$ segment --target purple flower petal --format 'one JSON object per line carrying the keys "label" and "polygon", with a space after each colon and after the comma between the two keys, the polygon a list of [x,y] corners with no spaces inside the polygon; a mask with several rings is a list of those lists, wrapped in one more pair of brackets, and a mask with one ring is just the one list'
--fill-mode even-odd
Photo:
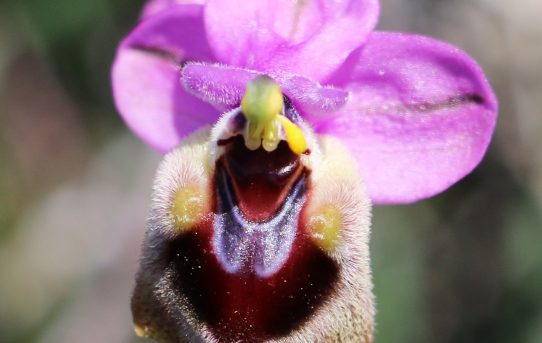
{"label": "purple flower petal", "polygon": [[[246,87],[246,83],[262,73],[256,71],[216,64],[190,63],[183,67],[181,80],[186,90],[201,99],[214,105],[219,109],[226,110],[239,106]],[[324,87],[306,78],[295,75],[271,75],[280,85],[283,91],[290,99],[299,112],[308,118],[333,112],[345,104],[348,96],[348,92],[332,87]]]}
{"label": "purple flower petal", "polygon": [[239,106],[244,93],[246,84],[252,79],[261,74],[255,71],[223,65],[215,64],[189,63],[183,67],[181,74],[181,81],[184,87],[188,92],[204,101],[212,104],[216,107],[225,110],[234,108]]}
{"label": "purple flower petal", "polygon": [[229,0],[209,0],[205,10],[205,23],[209,41],[218,59],[222,62],[232,65],[261,71],[272,74],[285,73],[301,75],[321,81],[339,67],[351,52],[364,43],[368,35],[376,25],[379,9],[377,0],[340,0],[336,1],[318,0],[311,1],[265,0],[237,2],[233,7]]}
{"label": "purple flower petal", "polygon": [[337,114],[313,123],[318,133],[326,133],[338,136],[348,145],[357,158],[371,197],[377,203],[407,203],[428,197],[442,191],[466,175],[479,163],[487,148],[495,125],[497,110],[497,101],[479,66],[466,54],[453,46],[421,36],[395,33],[373,33],[364,48],[354,53],[329,82],[352,91],[350,102]]}
{"label": "purple flower petal", "polygon": [[328,115],[336,111],[346,104],[349,96],[348,92],[344,90],[330,86],[323,86],[302,76],[301,75],[278,75],[274,77],[281,86],[284,92],[290,99],[298,111],[307,119]]}
{"label": "purple flower petal", "polygon": [[159,13],[164,10],[169,9],[173,6],[179,5],[190,4],[204,4],[207,0],[149,0],[145,5],[142,14],[142,19],[152,15]]}
{"label": "purple flower petal", "polygon": [[213,123],[219,115],[218,110],[185,92],[180,83],[180,65],[188,60],[212,61],[214,57],[206,41],[202,18],[202,7],[197,5],[184,5],[153,16],[142,22],[120,45],[112,69],[112,85],[115,103],[121,115],[129,127],[147,143],[162,152],[166,152],[172,149],[182,137],[206,123]]}

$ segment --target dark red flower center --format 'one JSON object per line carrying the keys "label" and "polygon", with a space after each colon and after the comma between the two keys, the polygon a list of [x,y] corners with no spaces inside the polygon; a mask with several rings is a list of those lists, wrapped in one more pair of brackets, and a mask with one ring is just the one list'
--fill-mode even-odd
{"label": "dark red flower center", "polygon": [[299,156],[292,153],[285,142],[281,142],[275,151],[267,152],[262,149],[251,151],[245,147],[242,137],[238,136],[226,141],[226,153],[217,161],[213,191],[213,215],[177,239],[171,246],[171,254],[177,273],[177,283],[180,290],[189,301],[198,319],[206,323],[221,342],[256,342],[287,335],[307,321],[332,293],[339,274],[338,265],[313,243],[306,232],[307,228],[303,215],[306,201],[310,200],[309,171],[300,163]]}

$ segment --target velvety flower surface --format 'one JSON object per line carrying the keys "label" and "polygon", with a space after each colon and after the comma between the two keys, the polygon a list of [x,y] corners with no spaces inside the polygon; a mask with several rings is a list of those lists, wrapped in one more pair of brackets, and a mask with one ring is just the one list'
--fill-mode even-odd
{"label": "velvety flower surface", "polygon": [[377,0],[313,1],[241,1],[213,0],[198,4],[176,1],[154,0],[147,5],[143,20],[123,41],[118,51],[112,73],[115,102],[126,123],[147,143],[162,152],[170,151],[182,138],[202,125],[215,123],[221,113],[238,105],[247,81],[259,74],[266,74],[276,80],[302,116],[318,133],[336,136],[345,142],[357,160],[371,198],[376,203],[407,203],[431,196],[445,189],[467,174],[478,164],[487,148],[495,125],[497,110],[496,99],[480,67],[465,53],[449,44],[412,34],[373,31],[377,21],[379,8]]}

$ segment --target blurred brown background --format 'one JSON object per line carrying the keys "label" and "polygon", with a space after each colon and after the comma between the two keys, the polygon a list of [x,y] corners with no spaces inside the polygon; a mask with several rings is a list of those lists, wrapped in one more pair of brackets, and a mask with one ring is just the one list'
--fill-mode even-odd
{"label": "blurred brown background", "polygon": [[[143,1],[115,0],[24,0],[9,2],[0,2],[0,342],[80,343],[85,342],[144,342],[133,335],[128,302],[143,233],[152,178],[160,156],[146,147],[127,130],[113,109],[109,84],[109,70],[117,42],[135,24]],[[542,1],[534,0],[383,0],[380,29],[416,32],[449,41],[469,52],[484,68],[500,100],[501,111],[497,131],[488,154],[479,169],[444,194],[412,206],[375,207],[372,252],[378,308],[377,342],[542,343]]]}

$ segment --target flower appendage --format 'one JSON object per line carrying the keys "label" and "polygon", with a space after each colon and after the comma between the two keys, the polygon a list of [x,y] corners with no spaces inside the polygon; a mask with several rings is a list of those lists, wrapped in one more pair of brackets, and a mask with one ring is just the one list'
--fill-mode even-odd
{"label": "flower appendage", "polygon": [[137,334],[165,342],[372,342],[374,314],[369,248],[371,204],[409,203],[435,195],[465,176],[480,162],[488,146],[496,122],[497,101],[479,66],[464,52],[448,44],[417,35],[374,31],[379,9],[377,0],[236,2],[221,0],[191,2],[155,0],[148,2],[139,25],[120,44],[111,74],[115,103],[126,124],[149,145],[166,154],[156,176],[146,238],[131,305]]}

